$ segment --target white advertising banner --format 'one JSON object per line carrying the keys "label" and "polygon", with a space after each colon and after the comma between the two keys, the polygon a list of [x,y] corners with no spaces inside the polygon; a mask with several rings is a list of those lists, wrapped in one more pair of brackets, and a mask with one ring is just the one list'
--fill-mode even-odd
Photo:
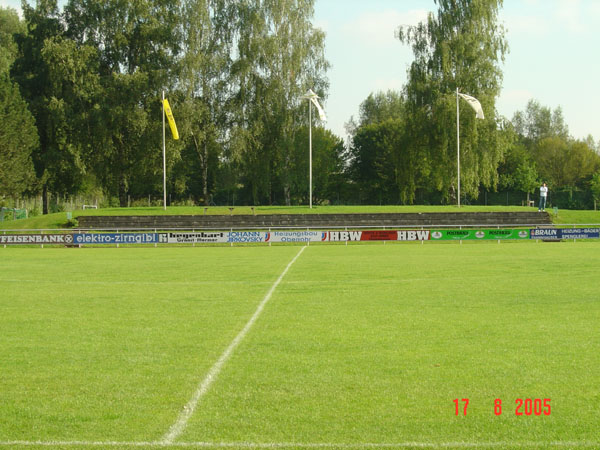
{"label": "white advertising banner", "polygon": [[161,233],[159,236],[159,243],[178,244],[214,243],[228,243],[228,232],[171,232],[169,233]]}
{"label": "white advertising banner", "polygon": [[266,242],[319,242],[326,241],[328,236],[328,232],[314,231],[275,231],[267,233],[267,237]]}
{"label": "white advertising banner", "polygon": [[230,243],[282,243],[305,242],[334,242],[357,241],[415,241],[430,240],[430,230],[367,230],[365,231],[241,231],[219,232],[180,232],[160,233],[159,238],[159,243],[176,244]]}
{"label": "white advertising banner", "polygon": [[159,243],[178,244],[229,243],[265,243],[274,242],[278,243],[293,242],[317,242],[326,241],[328,236],[327,232],[315,231],[274,231],[270,232],[262,231],[232,231],[230,232],[181,232],[161,233],[159,239]]}

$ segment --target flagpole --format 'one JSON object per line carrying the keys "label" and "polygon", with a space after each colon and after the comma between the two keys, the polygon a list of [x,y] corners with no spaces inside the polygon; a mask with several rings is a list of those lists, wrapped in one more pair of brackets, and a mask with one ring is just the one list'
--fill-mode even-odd
{"label": "flagpole", "polygon": [[312,107],[310,99],[308,102],[309,104],[309,208],[312,209],[312,119],[311,115]]}
{"label": "flagpole", "polygon": [[313,184],[312,179],[312,107],[311,103],[314,103],[317,110],[319,114],[320,119],[324,121],[326,118],[323,110],[317,100],[319,97],[309,88],[307,92],[301,99],[307,99],[309,102],[309,208],[313,209],[312,208],[313,193],[312,184]]}
{"label": "flagpole", "polygon": [[456,115],[457,125],[457,204],[460,209],[460,199],[461,190],[460,177],[460,122],[459,117],[460,113],[459,104],[459,96],[469,103],[470,105],[476,113],[476,118],[481,119],[485,119],[483,109],[480,102],[475,98],[467,94],[459,93],[459,89],[457,86],[456,91],[456,95],[457,111]]}
{"label": "flagpole", "polygon": [[166,139],[165,118],[165,107],[164,103],[165,97],[165,93],[163,89],[162,94],[162,111],[163,133],[163,208],[166,212]]}
{"label": "flagpole", "polygon": [[459,94],[458,96],[459,90],[457,86],[456,91],[456,95],[457,113],[456,118],[457,116],[457,189],[458,193],[457,198],[457,203],[459,209],[461,205],[460,202],[460,141],[459,118]]}

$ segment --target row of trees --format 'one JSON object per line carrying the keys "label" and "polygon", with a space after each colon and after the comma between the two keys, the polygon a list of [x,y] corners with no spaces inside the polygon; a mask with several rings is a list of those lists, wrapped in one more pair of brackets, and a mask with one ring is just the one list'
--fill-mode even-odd
{"label": "row of trees", "polygon": [[545,180],[553,191],[567,190],[594,191],[600,178],[600,160],[593,139],[578,141],[570,137],[560,107],[553,111],[531,99],[525,111],[516,113],[511,121],[498,115],[495,106],[501,87],[502,75],[500,67],[508,48],[502,27],[497,24],[497,14],[502,2],[497,0],[461,1],[438,0],[438,12],[417,26],[399,28],[399,40],[412,46],[415,58],[408,71],[408,80],[402,93],[389,92],[371,95],[361,104],[359,121],[351,121],[350,174],[359,187],[360,200],[364,203],[411,203],[416,200],[435,203],[456,201],[457,166],[456,161],[456,88],[479,99],[485,112],[485,121],[478,120],[466,102],[460,101],[461,183],[463,195],[476,201],[483,191],[508,190],[531,194]]}
{"label": "row of trees", "polygon": [[[166,2],[155,0],[122,1],[69,0],[61,12],[55,0],[39,0],[34,7],[23,1],[23,23],[12,10],[1,10],[2,30],[2,114],[12,121],[2,126],[2,139],[19,149],[23,162],[11,157],[12,167],[2,168],[2,177],[16,177],[9,185],[2,182],[1,195],[16,195],[26,191],[42,191],[46,213],[48,194],[70,195],[90,189],[100,189],[109,197],[118,198],[120,206],[126,206],[128,199],[161,192],[161,91],[167,90],[183,139],[168,145],[169,191],[174,195],[209,202],[213,194],[236,190],[243,201],[254,203],[293,202],[306,195],[296,172],[303,162],[298,151],[307,125],[306,104],[299,98],[310,87],[324,96],[327,88],[323,33],[312,26],[313,0],[185,0]],[[317,147],[326,147],[319,161],[333,170],[339,170],[338,154],[344,150],[339,139],[323,129],[316,133]],[[9,108],[17,108],[26,121]]]}
{"label": "row of trees", "polygon": [[[479,162],[478,169],[486,162],[493,178],[490,184],[481,175],[471,174],[476,183],[474,192],[465,196],[472,201],[483,200],[482,192],[499,190],[523,193],[523,200],[538,189],[542,182],[547,182],[554,194],[564,192],[569,194],[561,197],[562,205],[579,208],[590,207],[592,200],[600,201],[600,148],[590,135],[586,140],[576,140],[570,136],[560,108],[552,110],[531,99],[524,110],[516,112],[512,120],[502,120],[502,126],[495,131],[497,142],[503,143],[504,149],[498,161],[494,163],[485,159]],[[417,158],[424,158],[419,161],[410,160],[407,98],[398,92],[371,94],[361,105],[358,121],[351,121],[348,126],[351,135],[349,175],[354,182],[361,203],[383,203],[402,204],[410,202],[409,196],[416,197],[417,201],[435,203],[455,201],[452,183],[456,182],[456,160],[449,157],[446,165],[437,169],[445,171],[450,188],[445,190],[430,184],[435,179],[426,174],[419,179],[419,170],[427,171],[442,161],[428,160],[425,153],[417,153]],[[456,151],[456,135],[451,133],[448,152]],[[456,132],[456,124],[450,121],[446,124]],[[578,201],[572,200],[574,191],[580,193]],[[475,115],[469,109],[466,114]]]}
{"label": "row of trees", "polygon": [[[323,32],[312,26],[313,0],[182,0],[167,2],[156,0],[69,0],[61,12],[55,0],[38,0],[34,8],[23,1],[23,21],[12,10],[0,9],[0,197],[42,193],[46,213],[49,194],[66,195],[97,191],[124,207],[130,198],[159,197],[162,191],[161,134],[161,91],[166,89],[183,139],[167,143],[168,190],[171,197],[205,203],[288,204],[308,203],[308,104],[299,100],[309,87],[326,98],[327,87]],[[500,67],[508,48],[503,28],[497,22],[502,0],[435,0],[439,10],[418,26],[398,28],[397,39],[413,48],[414,58],[403,91],[372,94],[362,103],[359,117],[348,122],[348,144],[322,127],[313,128],[314,202],[337,201],[352,203],[452,203],[456,201],[456,88],[481,100],[486,120],[477,120],[467,104],[461,101],[461,188],[463,195],[475,200],[483,190],[512,190],[531,194],[543,179],[554,190],[600,191],[600,162],[593,140],[577,141],[570,137],[559,107],[553,111],[533,100],[510,120],[497,115],[495,104],[501,89],[502,75]]]}

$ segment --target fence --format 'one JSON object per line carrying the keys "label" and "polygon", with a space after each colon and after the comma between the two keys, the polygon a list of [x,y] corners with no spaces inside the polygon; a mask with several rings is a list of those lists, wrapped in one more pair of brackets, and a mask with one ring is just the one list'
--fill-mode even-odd
{"label": "fence", "polygon": [[8,208],[2,207],[0,210],[0,222],[7,220],[12,220],[23,219],[27,218],[27,210],[25,209]]}
{"label": "fence", "polygon": [[[547,207],[556,207],[560,209],[587,210],[595,209],[596,206],[591,192],[573,189],[566,190],[550,190],[548,194]],[[529,198],[525,192],[513,191],[491,192],[482,191],[477,199],[466,201],[472,205],[507,206],[527,206],[527,200],[533,202],[533,206],[539,205],[539,191],[529,195]]]}

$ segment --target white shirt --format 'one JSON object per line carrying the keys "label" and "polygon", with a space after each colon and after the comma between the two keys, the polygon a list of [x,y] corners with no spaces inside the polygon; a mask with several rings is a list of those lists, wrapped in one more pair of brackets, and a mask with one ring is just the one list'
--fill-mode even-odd
{"label": "white shirt", "polygon": [[540,195],[541,197],[545,197],[547,196],[548,188],[547,186],[541,186],[540,189]]}

